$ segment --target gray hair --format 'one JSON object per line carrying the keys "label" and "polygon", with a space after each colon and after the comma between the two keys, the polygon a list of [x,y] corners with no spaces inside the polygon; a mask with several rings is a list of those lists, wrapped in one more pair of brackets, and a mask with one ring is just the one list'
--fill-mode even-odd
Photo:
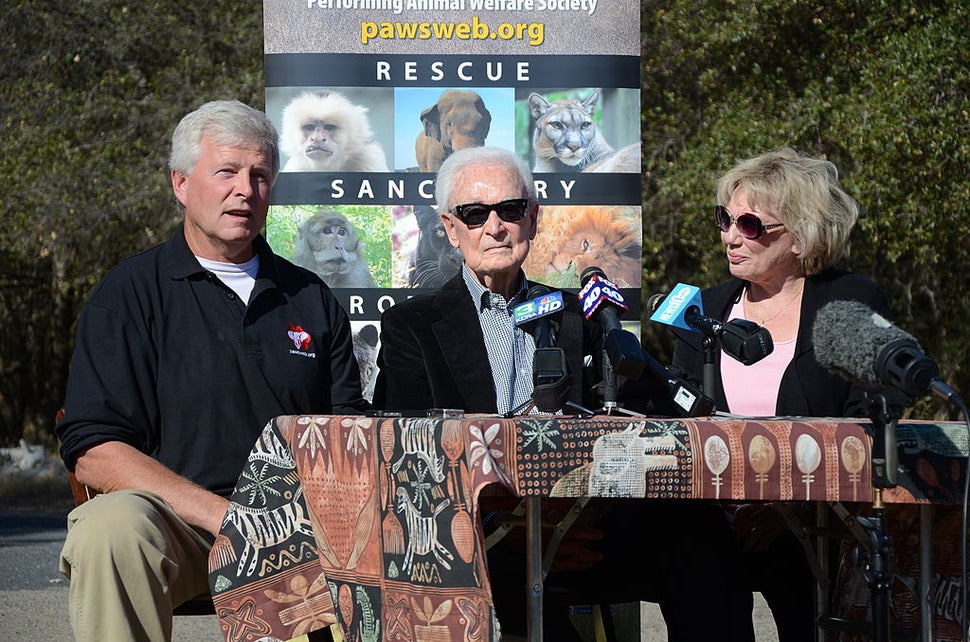
{"label": "gray hair", "polygon": [[859,216],[859,205],[841,187],[836,166],[829,161],[801,154],[790,148],[785,147],[740,162],[719,180],[717,186],[717,202],[723,205],[728,203],[737,188],[743,188],[750,205],[776,215],[791,234],[800,251],[796,267],[799,276],[812,275],[834,265],[843,255],[851,232]]}
{"label": "gray hair", "polygon": [[170,169],[184,175],[191,174],[200,156],[202,138],[208,134],[217,145],[255,147],[270,159],[272,172],[271,181],[275,181],[280,165],[277,130],[263,112],[235,100],[219,100],[206,103],[182,118],[172,134],[172,146],[169,161]]}
{"label": "gray hair", "polygon": [[522,195],[532,202],[537,202],[537,195],[531,171],[525,161],[508,149],[484,146],[478,146],[453,152],[442,164],[437,173],[435,188],[435,199],[440,212],[450,211],[455,204],[450,202],[451,195],[455,180],[463,169],[470,166],[503,166],[513,170],[518,176],[521,183]]}

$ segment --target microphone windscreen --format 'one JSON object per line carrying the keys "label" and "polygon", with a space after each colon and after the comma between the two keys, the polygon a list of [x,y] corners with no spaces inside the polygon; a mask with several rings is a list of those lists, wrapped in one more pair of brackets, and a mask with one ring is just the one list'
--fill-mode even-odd
{"label": "microphone windscreen", "polygon": [[825,368],[855,382],[870,386],[884,384],[876,370],[877,359],[884,348],[893,341],[904,339],[916,343],[913,337],[892,324],[886,319],[861,302],[853,301],[831,301],[818,311],[812,330],[812,334],[816,360]]}
{"label": "microphone windscreen", "polygon": [[526,294],[526,298],[527,300],[539,298],[540,297],[551,293],[552,291],[550,288],[542,284],[537,283],[531,286],[528,290]]}
{"label": "microphone windscreen", "polygon": [[647,298],[646,309],[648,314],[653,314],[659,307],[665,299],[668,293],[656,293]]}
{"label": "microphone windscreen", "polygon": [[580,283],[581,287],[586,285],[595,275],[602,279],[608,280],[602,269],[596,266],[591,266],[582,271],[580,278]]}

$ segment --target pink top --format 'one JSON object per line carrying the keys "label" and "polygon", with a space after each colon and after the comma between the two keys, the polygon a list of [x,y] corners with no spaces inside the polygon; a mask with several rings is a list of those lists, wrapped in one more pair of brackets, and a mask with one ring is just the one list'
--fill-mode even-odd
{"label": "pink top", "polygon": [[[720,367],[720,373],[729,411],[734,414],[753,417],[768,417],[777,415],[776,404],[782,376],[794,357],[796,339],[781,342],[774,341],[774,348],[770,355],[747,367],[722,351]],[[740,301],[732,307],[728,319],[745,319],[743,305]]]}

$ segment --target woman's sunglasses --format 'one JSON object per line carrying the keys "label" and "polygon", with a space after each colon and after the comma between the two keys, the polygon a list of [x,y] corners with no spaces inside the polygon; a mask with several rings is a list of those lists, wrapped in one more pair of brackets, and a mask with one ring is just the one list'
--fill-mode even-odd
{"label": "woman's sunglasses", "polygon": [[742,214],[736,217],[732,216],[724,206],[719,205],[715,207],[715,218],[718,228],[725,233],[729,231],[732,223],[735,224],[738,230],[743,237],[750,240],[756,240],[760,238],[768,231],[774,228],[784,226],[783,222],[765,225],[762,220],[755,215],[750,213]]}
{"label": "woman's sunglasses", "polygon": [[491,212],[495,211],[501,220],[507,222],[518,222],[524,217],[529,205],[529,200],[524,198],[511,199],[492,204],[472,203],[455,206],[453,211],[460,220],[468,227],[475,227],[483,225],[488,219]]}

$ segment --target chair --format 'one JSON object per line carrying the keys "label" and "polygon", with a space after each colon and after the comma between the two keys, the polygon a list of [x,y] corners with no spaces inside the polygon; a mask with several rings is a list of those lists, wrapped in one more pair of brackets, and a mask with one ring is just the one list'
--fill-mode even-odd
{"label": "chair", "polygon": [[[210,595],[202,595],[194,598],[177,606],[173,611],[173,615],[215,615],[215,609]],[[99,491],[80,482],[72,471],[68,471],[68,477],[75,505],[78,506],[98,495]],[[61,420],[64,414],[64,410],[59,408],[55,418],[55,424]]]}

